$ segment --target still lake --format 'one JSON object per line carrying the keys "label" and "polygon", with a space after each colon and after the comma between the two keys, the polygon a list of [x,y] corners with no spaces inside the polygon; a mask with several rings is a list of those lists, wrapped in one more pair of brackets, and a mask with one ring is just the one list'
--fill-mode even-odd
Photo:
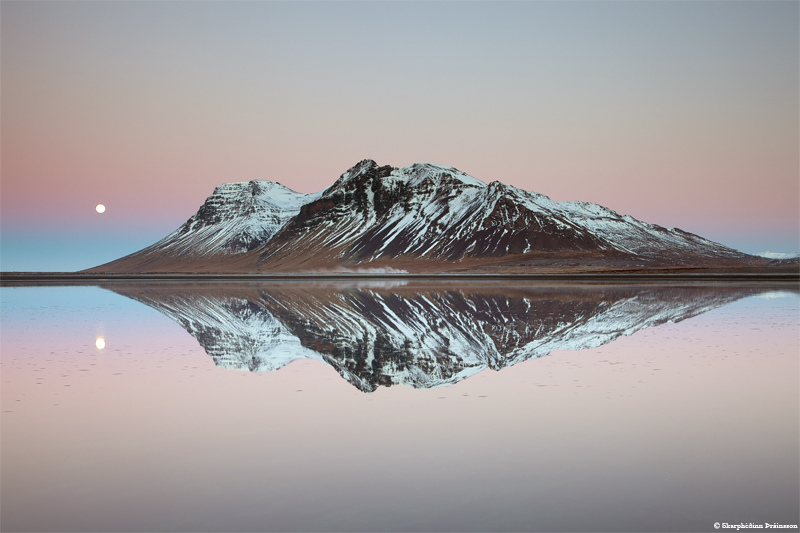
{"label": "still lake", "polygon": [[7,531],[714,531],[714,524],[798,524],[800,501],[800,300],[796,283],[681,283],[639,284],[350,280],[341,282],[177,283],[114,282],[98,286],[8,286],[0,289],[0,343],[2,419],[0,458],[0,528]]}

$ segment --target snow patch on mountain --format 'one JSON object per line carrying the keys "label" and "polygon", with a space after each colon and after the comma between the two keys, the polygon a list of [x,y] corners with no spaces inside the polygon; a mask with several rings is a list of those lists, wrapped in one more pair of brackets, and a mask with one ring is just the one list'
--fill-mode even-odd
{"label": "snow patch on mountain", "polygon": [[453,167],[442,166],[429,163],[418,163],[405,167],[393,169],[391,175],[406,182],[412,186],[416,186],[427,180],[434,182],[440,182],[444,179],[451,179],[456,180],[464,185],[476,187],[487,187],[486,183],[471,176]]}
{"label": "snow patch on mountain", "polygon": [[778,252],[764,251],[754,255],[770,259],[777,259],[779,260],[800,258],[800,252],[786,253],[782,252]]}

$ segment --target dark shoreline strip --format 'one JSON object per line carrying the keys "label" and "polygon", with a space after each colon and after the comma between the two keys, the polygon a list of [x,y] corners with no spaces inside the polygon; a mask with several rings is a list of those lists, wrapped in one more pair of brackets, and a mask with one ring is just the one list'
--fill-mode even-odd
{"label": "dark shoreline strip", "polygon": [[800,282],[800,272],[750,273],[711,272],[659,273],[590,273],[544,274],[463,274],[446,273],[438,274],[243,274],[98,274],[76,273],[37,273],[5,272],[0,274],[0,285],[5,285],[28,282],[35,283],[91,283],[117,281],[264,281],[361,280],[402,279],[411,280],[517,280],[542,281],[613,281],[617,282],[666,281],[770,281]]}

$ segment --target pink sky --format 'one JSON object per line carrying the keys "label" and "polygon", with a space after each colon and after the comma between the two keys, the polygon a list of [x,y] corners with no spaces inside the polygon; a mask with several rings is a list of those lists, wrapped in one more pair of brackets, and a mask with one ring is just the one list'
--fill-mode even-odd
{"label": "pink sky", "polygon": [[[193,214],[218,183],[270,178],[301,192],[320,191],[361,158],[398,166],[424,161],[456,167],[484,181],[497,180],[561,200],[591,201],[646,221],[694,232],[750,253],[800,249],[799,5],[795,2],[410,3],[8,2],[2,3],[2,270],[67,270],[90,267],[138,249],[168,234]],[[100,201],[109,208],[103,216],[92,210]]]}

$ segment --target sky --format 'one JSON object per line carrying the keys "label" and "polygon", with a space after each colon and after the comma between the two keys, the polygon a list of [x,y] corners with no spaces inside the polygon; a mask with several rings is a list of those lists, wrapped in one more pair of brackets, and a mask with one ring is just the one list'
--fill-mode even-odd
{"label": "sky", "polygon": [[[1,0],[0,13],[0,271],[72,271],[102,264],[153,243],[183,224],[220,183],[268,178],[301,192],[320,191],[363,158],[398,167],[422,161],[454,167],[486,182],[499,181],[555,199],[594,202],[645,221],[689,231],[748,253],[800,251],[800,1],[566,2],[211,2],[34,2]],[[102,215],[93,209],[99,202],[108,208]]]}

